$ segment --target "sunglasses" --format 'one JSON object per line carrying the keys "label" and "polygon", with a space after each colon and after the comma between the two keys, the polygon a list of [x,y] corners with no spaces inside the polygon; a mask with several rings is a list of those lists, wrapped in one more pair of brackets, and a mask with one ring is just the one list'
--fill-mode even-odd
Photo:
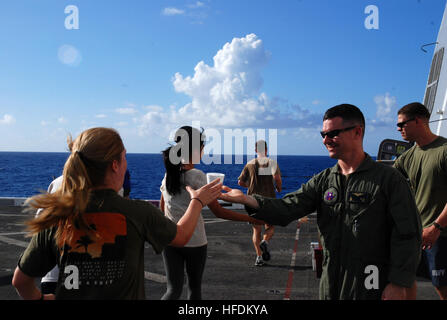
{"label": "sunglasses", "polygon": [[348,131],[353,129],[357,127],[356,126],[352,126],[342,129],[338,129],[326,132],[322,131],[320,131],[320,133],[323,139],[327,136],[327,137],[332,138],[336,137],[337,136],[342,132]]}
{"label": "sunglasses", "polygon": [[415,120],[415,118],[411,118],[411,119],[397,123],[396,126],[401,129],[409,122]]}

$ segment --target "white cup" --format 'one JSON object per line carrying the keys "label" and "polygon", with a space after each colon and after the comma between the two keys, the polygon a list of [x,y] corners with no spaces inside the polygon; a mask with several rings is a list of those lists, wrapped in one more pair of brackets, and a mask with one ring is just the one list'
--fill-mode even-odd
{"label": "white cup", "polygon": [[219,173],[207,173],[206,175],[207,179],[207,183],[209,183],[213,181],[218,178],[219,178],[221,183],[223,184],[224,180],[225,174]]}

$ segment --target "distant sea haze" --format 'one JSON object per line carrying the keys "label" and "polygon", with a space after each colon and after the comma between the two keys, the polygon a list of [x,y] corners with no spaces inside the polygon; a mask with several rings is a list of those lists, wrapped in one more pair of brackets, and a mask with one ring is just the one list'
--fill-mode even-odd
{"label": "distant sea haze", "polygon": [[[0,197],[29,197],[46,190],[52,179],[62,174],[64,164],[69,154],[65,153],[6,152],[0,152]],[[165,173],[163,162],[161,154],[135,154],[129,153],[127,156],[128,166],[131,176],[131,198],[138,199],[160,199],[160,185]],[[315,174],[326,168],[333,166],[337,161],[326,156],[290,156],[281,155],[276,158],[282,174],[283,184],[283,191],[277,196],[282,196],[298,189]],[[235,155],[231,164],[224,164],[224,155],[220,164],[200,164],[195,167],[205,172],[219,172],[225,174],[225,185],[234,188],[245,189],[238,186],[237,181],[247,159],[245,155],[242,164],[235,164]]]}

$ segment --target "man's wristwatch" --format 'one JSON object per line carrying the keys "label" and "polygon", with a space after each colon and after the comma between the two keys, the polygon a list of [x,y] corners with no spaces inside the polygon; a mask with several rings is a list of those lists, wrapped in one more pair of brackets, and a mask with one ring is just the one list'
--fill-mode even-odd
{"label": "man's wristwatch", "polygon": [[436,228],[440,230],[441,231],[445,230],[444,229],[444,228],[440,226],[437,222],[434,222],[433,224],[435,227]]}

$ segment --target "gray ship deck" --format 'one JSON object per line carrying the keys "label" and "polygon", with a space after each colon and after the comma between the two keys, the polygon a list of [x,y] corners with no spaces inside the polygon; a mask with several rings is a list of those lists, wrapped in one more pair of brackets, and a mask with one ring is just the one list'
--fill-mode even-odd
{"label": "gray ship deck", "polygon": [[[316,217],[312,215],[305,221],[295,222],[286,227],[276,227],[275,235],[270,243],[270,247],[272,258],[267,264],[261,267],[254,267],[255,255],[251,240],[251,226],[247,223],[227,221],[216,218],[210,211],[204,209],[204,216],[208,241],[208,256],[203,281],[202,290],[203,300],[313,300],[318,299],[318,280],[312,266],[310,251],[310,242],[317,241]],[[0,199],[0,265],[0,300],[15,300],[20,299],[11,284],[12,275],[20,254],[28,242],[28,238],[24,238],[23,221],[30,218],[30,214],[21,213],[20,201],[15,203],[4,199]],[[147,300],[159,300],[165,291],[166,281],[162,257],[155,254],[152,248],[147,244],[145,250],[145,286]],[[430,282],[418,280],[418,300],[438,299],[436,294]],[[186,288],[181,298],[186,299]],[[240,206],[236,210],[242,210]]]}

